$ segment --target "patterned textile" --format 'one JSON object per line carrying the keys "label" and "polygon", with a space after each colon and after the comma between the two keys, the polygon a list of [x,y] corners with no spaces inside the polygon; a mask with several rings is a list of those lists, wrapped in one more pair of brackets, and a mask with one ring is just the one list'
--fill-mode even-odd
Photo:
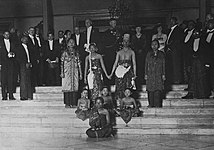
{"label": "patterned textile", "polygon": [[103,81],[102,72],[100,61],[99,59],[93,59],[92,57],[91,61],[93,74],[94,74],[93,83],[93,88],[91,92],[91,96],[92,100],[95,100],[99,95],[102,88]]}
{"label": "patterned textile", "polygon": [[61,57],[61,74],[64,75],[64,78],[62,78],[62,90],[63,92],[67,92],[78,91],[79,83],[79,67],[80,63],[79,54],[77,53],[73,53],[66,51],[64,51]]}
{"label": "patterned textile", "polygon": [[[131,82],[133,77],[134,77],[134,74],[132,68],[122,77],[124,78],[120,78],[116,77],[115,80],[116,89],[115,96],[117,100],[118,98],[121,99],[124,97],[124,90],[127,88],[131,88],[132,86]],[[118,63],[118,65],[122,65],[126,68],[129,68],[127,67],[132,66],[132,60],[120,60]]]}
{"label": "patterned textile", "polygon": [[90,124],[91,128],[89,128],[86,132],[87,135],[92,138],[102,138],[111,136],[113,130],[111,125],[107,125],[106,116],[102,114],[99,114],[97,109],[92,109],[90,114],[89,121],[89,126]]}
{"label": "patterned textile", "polygon": [[146,57],[145,70],[145,75],[147,75],[146,86],[147,91],[154,91],[158,90],[162,91],[164,88],[164,82],[162,78],[163,75],[165,75],[165,60],[163,52],[159,51],[158,51],[156,56],[155,56],[153,51],[149,51]]}

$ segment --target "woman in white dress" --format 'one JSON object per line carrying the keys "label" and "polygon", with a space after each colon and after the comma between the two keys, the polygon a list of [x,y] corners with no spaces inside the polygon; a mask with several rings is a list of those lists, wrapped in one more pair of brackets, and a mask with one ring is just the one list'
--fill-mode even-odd
{"label": "woman in white dress", "polygon": [[158,24],[155,29],[157,30],[157,33],[152,36],[152,42],[154,40],[158,40],[158,41],[160,45],[159,49],[157,49],[164,52],[165,44],[167,39],[167,35],[162,32],[163,28],[164,27],[160,24]]}

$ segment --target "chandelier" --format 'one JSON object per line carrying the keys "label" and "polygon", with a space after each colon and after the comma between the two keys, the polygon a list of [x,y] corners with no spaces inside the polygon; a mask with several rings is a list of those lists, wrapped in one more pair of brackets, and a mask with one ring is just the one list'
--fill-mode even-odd
{"label": "chandelier", "polygon": [[129,17],[130,17],[131,13],[132,15],[132,10],[130,8],[130,4],[127,3],[123,0],[115,0],[113,4],[108,8],[110,16],[110,18],[119,19],[119,20],[121,19],[125,19]]}

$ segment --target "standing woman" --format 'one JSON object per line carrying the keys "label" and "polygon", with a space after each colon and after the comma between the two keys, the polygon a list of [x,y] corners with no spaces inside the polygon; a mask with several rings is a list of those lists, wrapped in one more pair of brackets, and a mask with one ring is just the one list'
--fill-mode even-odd
{"label": "standing woman", "polygon": [[165,44],[167,39],[167,35],[162,32],[163,28],[164,27],[160,24],[158,24],[155,28],[157,32],[157,33],[152,36],[152,42],[154,40],[158,40],[158,41],[160,45],[158,49],[159,50],[164,52]]}
{"label": "standing woman", "polygon": [[84,81],[87,85],[88,83],[89,89],[90,91],[91,89],[91,98],[93,101],[99,96],[102,89],[103,81],[102,70],[108,79],[109,77],[107,74],[106,69],[104,64],[103,59],[101,55],[97,53],[98,49],[95,43],[91,43],[89,47],[89,54],[85,59],[85,64]]}
{"label": "standing woman", "polygon": [[61,68],[62,86],[62,90],[64,93],[64,103],[66,108],[70,108],[73,106],[77,106],[77,95],[79,84],[79,80],[82,80],[82,74],[79,56],[79,53],[76,51],[75,46],[75,42],[73,39],[69,39],[67,44],[67,48],[63,53],[61,57]]}
{"label": "standing woman", "polygon": [[159,46],[159,44],[158,40],[153,40],[151,44],[152,51],[149,51],[146,57],[145,68],[145,73],[146,87],[148,94],[148,98],[149,106],[147,107],[162,107],[162,92],[164,89],[165,71],[165,62],[164,53],[158,50]]}

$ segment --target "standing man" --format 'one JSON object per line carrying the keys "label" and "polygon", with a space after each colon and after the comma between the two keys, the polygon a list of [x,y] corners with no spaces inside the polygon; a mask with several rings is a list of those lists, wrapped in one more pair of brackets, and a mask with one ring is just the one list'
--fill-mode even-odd
{"label": "standing man", "polygon": [[91,43],[95,43],[97,46],[99,50],[99,46],[100,42],[99,44],[100,40],[100,37],[99,30],[93,27],[92,24],[92,20],[90,19],[86,19],[85,22],[86,29],[83,33],[83,39],[84,47],[86,50],[87,52],[89,47],[89,46]]}
{"label": "standing man", "polygon": [[182,46],[183,33],[182,29],[178,26],[177,22],[177,18],[176,17],[172,17],[170,20],[170,27],[171,27],[170,31],[168,35],[167,42],[166,40],[167,48],[166,53],[167,65],[171,65],[167,67],[167,69],[168,77],[167,79],[170,79],[170,83],[179,84],[181,83],[182,79],[182,65],[181,50]]}
{"label": "standing man", "polygon": [[209,74],[209,81],[212,92],[212,96],[214,96],[213,94],[214,92],[214,19],[210,19],[207,23],[207,27],[206,25],[207,30],[205,36],[205,45],[207,46],[207,50],[206,50],[209,55],[210,66],[208,67],[210,68],[209,71],[210,69]]}
{"label": "standing man", "polygon": [[[104,56],[104,62],[106,65],[107,73],[110,74],[111,72],[112,66],[113,68],[114,61],[116,57],[116,53],[119,49],[119,40],[121,35],[119,30],[117,28],[117,23],[116,19],[113,18],[109,20],[109,22],[110,28],[105,31],[103,36],[102,41],[104,47],[103,48],[102,53]],[[108,80],[104,81],[106,82],[110,85],[113,85],[115,83],[114,80]]]}
{"label": "standing man", "polygon": [[57,85],[58,87],[60,84],[60,70],[59,66],[60,52],[59,46],[56,39],[55,41],[54,38],[54,34],[52,33],[48,33],[48,39],[49,40],[45,41],[45,59],[48,67],[47,68],[47,81],[48,85],[55,86]]}
{"label": "standing man", "polygon": [[33,63],[34,59],[32,53],[32,49],[28,46],[29,38],[28,36],[23,36],[21,39],[21,43],[19,47],[19,51],[17,53],[17,59],[19,63],[20,67],[20,100],[32,100],[33,98],[34,87],[32,85],[32,76],[31,72],[33,67],[32,61]]}
{"label": "standing man", "polygon": [[39,27],[36,27],[35,30],[35,37],[38,43],[39,56],[38,71],[39,71],[38,74],[39,74],[38,77],[38,85],[43,85],[44,83],[44,47],[43,49],[44,40],[40,32],[40,31]]}
{"label": "standing man", "polygon": [[[32,50],[32,54],[35,59],[31,62],[33,66],[31,71],[32,75],[32,83],[34,90],[35,88],[38,84],[38,73],[39,75],[38,65],[40,61],[39,58],[40,60],[40,55],[38,43],[37,39],[35,37],[35,29],[32,27],[30,27],[28,31],[28,40],[27,45],[28,43],[28,48]],[[34,91],[35,93],[35,90]]]}
{"label": "standing man", "polygon": [[[86,51],[84,50],[83,45],[84,44],[83,41],[83,36],[81,32],[80,34],[80,30],[79,27],[75,27],[74,30],[74,34],[72,34],[71,38],[74,39],[76,47],[80,55],[80,59],[82,67],[82,69],[83,69],[84,69],[85,63],[85,57],[88,55]],[[84,71],[84,70],[81,70],[83,71]]]}
{"label": "standing man", "polygon": [[15,70],[15,50],[14,52],[15,47],[14,43],[8,38],[10,38],[10,34],[9,31],[4,31],[3,37],[0,42],[0,56],[1,74],[1,78],[2,100],[7,100],[7,93],[9,93],[9,100],[15,100],[14,96],[13,95],[15,85],[13,85],[17,82],[14,82],[14,74],[17,73],[13,70]]}

